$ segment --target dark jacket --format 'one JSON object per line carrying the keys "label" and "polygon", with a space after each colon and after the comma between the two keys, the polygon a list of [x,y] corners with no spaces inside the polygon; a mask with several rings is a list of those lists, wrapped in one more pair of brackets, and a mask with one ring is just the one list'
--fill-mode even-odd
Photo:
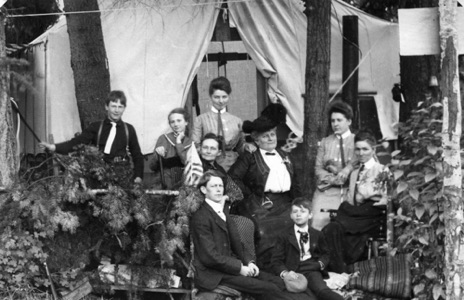
{"label": "dark jacket", "polygon": [[[232,179],[238,184],[242,191],[245,198],[247,198],[254,194],[259,197],[263,197],[265,187],[270,170],[263,158],[261,151],[257,150],[252,153],[245,152],[243,155],[241,155],[228,172]],[[294,198],[301,196],[301,190],[297,176],[295,177],[293,165],[287,153],[279,149],[275,149],[283,159],[288,162],[286,166],[291,178],[291,197]]]}
{"label": "dark jacket", "polygon": [[[276,275],[280,275],[282,271],[286,270],[291,271],[291,270],[296,271],[300,263],[300,251],[297,238],[294,230],[294,226],[293,224],[284,230],[277,240],[272,254],[271,265],[272,270]],[[322,262],[327,267],[329,263],[329,253],[325,239],[323,234],[319,231],[310,227],[309,226],[310,247],[311,259]],[[321,271],[323,276],[327,278],[328,274],[325,267],[325,269]]]}
{"label": "dark jacket", "polygon": [[207,203],[203,202],[198,210],[192,216],[190,225],[194,247],[194,259],[195,275],[194,280],[196,285],[207,290],[212,290],[218,286],[224,274],[228,274],[240,276],[241,265],[247,265],[252,259],[243,250],[238,231],[227,212],[225,212],[227,222],[221,219]]}
{"label": "dark jacket", "polygon": [[[129,139],[127,140],[124,122],[120,120],[116,126],[117,131],[110,154],[105,154],[105,158],[110,160],[118,156],[125,157],[127,153],[126,149],[127,145],[134,164],[134,177],[138,177],[143,178],[144,166],[144,159],[141,152],[135,129],[131,124],[126,123],[129,135]],[[65,154],[74,151],[74,147],[81,144],[97,146],[102,151],[103,151],[110,131],[112,126],[109,119],[107,117],[103,122],[103,126],[101,132],[99,141],[97,145],[98,133],[102,122],[100,121],[91,123],[87,128],[83,130],[81,134],[66,142],[56,144],[56,153]]]}

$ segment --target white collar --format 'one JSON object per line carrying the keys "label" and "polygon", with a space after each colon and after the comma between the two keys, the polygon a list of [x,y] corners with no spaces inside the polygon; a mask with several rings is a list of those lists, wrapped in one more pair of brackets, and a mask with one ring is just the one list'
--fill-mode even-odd
{"label": "white collar", "polygon": [[373,167],[376,163],[376,161],[374,157],[373,156],[370,160],[365,163],[364,162],[365,169],[369,169]]}
{"label": "white collar", "polygon": [[212,207],[215,212],[223,212],[224,204],[225,203],[219,203],[209,199],[205,198],[205,202]]}
{"label": "white collar", "polygon": [[[218,111],[214,106],[211,106],[211,110],[215,113],[219,113],[219,109]],[[224,108],[220,110],[221,115],[222,114],[226,112],[226,108]]]}
{"label": "white collar", "polygon": [[349,128],[345,133],[341,134],[342,135],[336,134],[337,139],[340,135],[343,139],[345,139],[351,135],[352,134]]}
{"label": "white collar", "polygon": [[297,234],[299,230],[301,232],[305,232],[309,233],[309,227],[310,226],[306,225],[302,227],[299,226],[295,224],[294,227],[295,234],[296,232]]}

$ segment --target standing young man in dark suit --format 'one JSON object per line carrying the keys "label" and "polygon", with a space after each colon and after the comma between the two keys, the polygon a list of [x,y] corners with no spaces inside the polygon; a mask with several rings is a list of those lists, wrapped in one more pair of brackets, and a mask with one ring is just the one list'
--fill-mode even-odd
{"label": "standing young man in dark suit", "polygon": [[195,285],[204,290],[213,290],[220,284],[249,294],[258,295],[277,293],[285,288],[283,282],[279,277],[260,271],[248,253],[244,252],[238,232],[227,211],[224,211],[224,188],[222,175],[214,170],[210,170],[204,173],[199,185],[200,190],[205,196],[205,200],[191,218],[191,231],[194,247]]}
{"label": "standing young man in dark suit", "polygon": [[82,144],[87,145],[91,144],[98,147],[104,154],[104,160],[109,163],[129,166],[130,155],[132,157],[133,165],[133,177],[134,183],[141,183],[143,178],[144,160],[138,141],[136,131],[132,125],[124,122],[121,119],[127,104],[127,100],[125,94],[121,91],[111,91],[108,96],[105,102],[105,108],[107,112],[107,117],[102,121],[92,123],[79,135],[68,141],[56,144],[51,144],[44,142],[39,143],[39,147],[43,149],[45,148],[50,151],[62,154],[66,154],[73,151],[75,146]]}
{"label": "standing young man in dark suit", "polygon": [[309,221],[312,217],[311,208],[311,202],[303,197],[295,199],[292,203],[291,218],[294,224],[289,227],[279,236],[274,249],[271,261],[273,271],[282,278],[288,277],[292,279],[297,279],[299,273],[303,274],[307,279],[308,283],[308,287],[316,296],[320,300],[343,300],[342,296],[328,288],[324,280],[328,275],[326,268],[329,262],[329,254],[325,240],[321,232],[309,226]]}

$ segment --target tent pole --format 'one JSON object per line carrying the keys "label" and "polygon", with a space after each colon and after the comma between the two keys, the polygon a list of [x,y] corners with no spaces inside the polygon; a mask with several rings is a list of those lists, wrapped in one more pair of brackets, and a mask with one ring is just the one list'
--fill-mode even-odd
{"label": "tent pole", "polygon": [[[358,20],[358,16],[352,15],[343,16],[343,51],[342,82],[345,82],[358,65],[360,52],[359,47]],[[357,69],[353,76],[347,81],[342,90],[342,99],[352,106],[354,114],[352,125],[353,129],[359,129],[360,125],[358,91],[358,71]]]}

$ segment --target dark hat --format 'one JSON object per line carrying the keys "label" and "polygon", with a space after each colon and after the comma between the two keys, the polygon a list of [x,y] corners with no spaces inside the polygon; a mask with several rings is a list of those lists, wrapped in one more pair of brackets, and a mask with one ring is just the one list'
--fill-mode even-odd
{"label": "dark hat", "polygon": [[300,293],[306,291],[308,282],[305,276],[299,273],[295,273],[299,276],[295,279],[289,277],[291,276],[286,276],[283,278],[285,286],[287,290],[288,291],[292,293]]}
{"label": "dark hat", "polygon": [[331,103],[328,111],[329,113],[329,119],[333,112],[334,113],[340,113],[344,115],[348,120],[352,120],[354,115],[351,106],[347,103],[340,100],[336,100],[332,102]]}
{"label": "dark hat", "polygon": [[264,109],[259,117],[253,121],[244,121],[242,129],[244,133],[258,132],[259,133],[268,131],[280,124],[285,123],[286,119],[287,110],[282,104],[278,103],[271,103]]}

